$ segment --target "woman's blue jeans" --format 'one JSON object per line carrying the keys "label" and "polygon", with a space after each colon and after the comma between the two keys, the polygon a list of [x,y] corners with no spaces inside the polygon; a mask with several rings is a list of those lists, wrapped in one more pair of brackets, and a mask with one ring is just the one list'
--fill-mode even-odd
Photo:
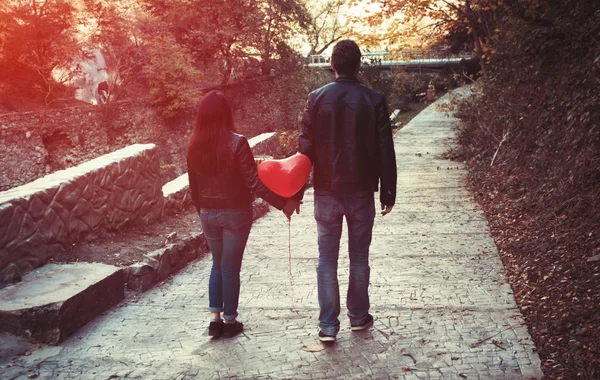
{"label": "woman's blue jeans", "polygon": [[253,221],[252,207],[240,209],[200,209],[200,216],[202,228],[212,254],[213,262],[209,282],[209,312],[223,312],[223,318],[227,321],[236,320],[240,289],[240,272],[243,255]]}
{"label": "woman's blue jeans", "polygon": [[363,322],[368,313],[370,305],[368,291],[370,277],[369,256],[369,249],[371,242],[375,215],[374,192],[342,194],[315,190],[314,202],[315,206],[314,214],[317,222],[318,236],[319,259],[317,268],[318,296],[320,308],[319,325],[322,332],[328,335],[337,335],[340,328],[339,316],[340,312],[340,296],[337,272],[340,242],[344,215],[348,226],[348,244],[350,268],[346,303],[351,324],[359,324]]}

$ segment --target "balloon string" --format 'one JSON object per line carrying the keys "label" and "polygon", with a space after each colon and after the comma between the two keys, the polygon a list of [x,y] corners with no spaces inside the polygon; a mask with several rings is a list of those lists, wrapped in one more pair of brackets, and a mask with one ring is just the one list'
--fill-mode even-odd
{"label": "balloon string", "polygon": [[299,311],[296,307],[295,305],[293,285],[293,280],[291,266],[291,219],[292,218],[288,219],[288,274],[290,282],[291,287],[290,289],[292,296],[292,307],[290,310],[295,313],[299,315]]}
{"label": "balloon string", "polygon": [[288,274],[290,282],[290,285],[294,286],[293,285],[292,271],[291,264],[291,219],[292,218],[288,219]]}

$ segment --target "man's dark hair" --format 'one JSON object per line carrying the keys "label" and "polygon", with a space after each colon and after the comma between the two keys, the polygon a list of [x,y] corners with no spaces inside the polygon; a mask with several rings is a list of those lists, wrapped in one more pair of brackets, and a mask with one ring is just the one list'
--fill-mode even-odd
{"label": "man's dark hair", "polygon": [[341,40],[334,45],[332,56],[332,63],[334,70],[339,74],[354,76],[357,67],[358,67],[362,55],[358,46],[354,41],[345,39],[347,40]]}

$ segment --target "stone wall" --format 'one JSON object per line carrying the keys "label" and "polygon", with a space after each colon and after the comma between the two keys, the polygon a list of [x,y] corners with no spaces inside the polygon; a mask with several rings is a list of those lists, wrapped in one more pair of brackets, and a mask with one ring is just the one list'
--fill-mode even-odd
{"label": "stone wall", "polygon": [[186,173],[169,182],[163,186],[164,204],[163,215],[171,215],[186,209],[193,204],[191,193],[189,189],[189,183],[188,174]]}
{"label": "stone wall", "polygon": [[139,223],[149,223],[160,218],[163,208],[162,182],[157,157],[157,147],[153,144],[136,144],[86,162],[78,166],[56,172],[32,182],[0,193],[0,286],[7,281],[17,280],[25,273],[43,264],[56,253],[67,249],[76,241],[93,239],[128,224]]}
{"label": "stone wall", "polygon": [[[187,143],[195,122],[195,105],[181,113],[177,118],[165,120],[143,99],[113,102],[106,106],[83,105],[65,108],[0,114],[0,152],[4,153],[0,174],[0,191],[23,185],[58,170],[65,169],[133,144],[155,143],[159,148],[161,177],[165,183],[185,173]],[[273,106],[277,94],[273,92],[273,77],[265,77],[213,88],[225,91],[233,107],[234,124],[239,133],[251,137],[267,131],[295,128],[297,114],[301,111],[305,100],[303,95],[299,105],[288,111],[289,101]],[[280,159],[280,149],[277,145],[277,139],[270,139],[271,149],[256,154],[268,154]]]}
{"label": "stone wall", "polygon": [[271,156],[276,159],[285,158],[281,148],[279,137],[276,133],[272,132],[267,132],[254,137],[248,140],[250,146],[252,150],[254,156],[260,156],[264,155]]}
{"label": "stone wall", "polygon": [[[53,172],[71,167],[132,144],[155,143],[159,148],[161,177],[165,183],[185,173],[186,169],[185,159],[188,140],[194,125],[195,107],[191,107],[175,119],[165,120],[143,100],[114,102],[107,106],[85,105],[56,109],[0,114],[0,150],[3,154],[3,161],[0,173],[0,191],[23,185]],[[236,130],[249,137],[290,124],[282,120],[282,110],[277,107],[267,110],[263,109],[269,102],[261,96],[253,96],[267,90],[260,85],[262,81],[250,81],[223,87],[233,105]],[[271,139],[273,147],[280,150],[275,141]],[[277,158],[278,154],[269,153]]]}
{"label": "stone wall", "polygon": [[0,150],[3,154],[2,168],[0,172],[0,191],[23,185],[56,171],[75,166],[95,158],[133,144],[155,143],[159,148],[161,175],[168,180],[182,174],[185,169],[179,171],[185,157],[187,133],[192,129],[188,121],[184,120],[169,126],[144,104],[126,101],[112,104],[108,107],[86,105],[68,108],[4,114],[0,114]]}

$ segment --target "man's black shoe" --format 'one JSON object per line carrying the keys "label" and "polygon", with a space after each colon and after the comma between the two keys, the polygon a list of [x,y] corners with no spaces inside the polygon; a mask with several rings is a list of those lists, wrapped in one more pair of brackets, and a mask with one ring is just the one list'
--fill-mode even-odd
{"label": "man's black shoe", "polygon": [[360,331],[365,329],[369,327],[373,324],[374,320],[373,316],[371,314],[367,314],[367,315],[362,323],[358,324],[351,324],[351,330],[354,331]]}
{"label": "man's black shoe", "polygon": [[224,323],[223,328],[223,337],[227,338],[232,337],[242,332],[243,330],[243,324],[240,322],[236,321],[235,323]]}
{"label": "man's black shoe", "polygon": [[218,337],[222,335],[223,329],[223,325],[224,325],[223,321],[211,321],[209,325],[208,331],[208,335],[214,337]]}
{"label": "man's black shoe", "polygon": [[336,336],[332,335],[328,335],[324,333],[321,331],[320,330],[318,335],[321,342],[333,342],[336,340]]}

